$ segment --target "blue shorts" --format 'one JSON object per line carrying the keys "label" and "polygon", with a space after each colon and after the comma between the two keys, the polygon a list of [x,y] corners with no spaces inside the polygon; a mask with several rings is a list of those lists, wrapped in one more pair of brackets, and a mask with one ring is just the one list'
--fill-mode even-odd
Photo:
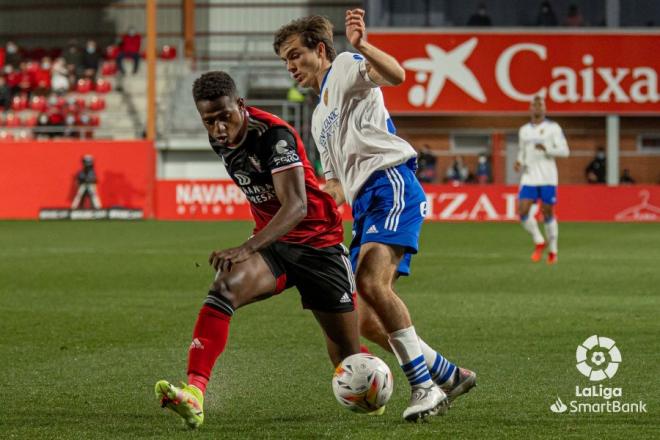
{"label": "blue shorts", "polygon": [[375,172],[362,187],[352,205],[353,225],[353,237],[350,248],[352,267],[356,270],[360,247],[363,243],[374,242],[404,247],[406,253],[398,268],[399,275],[409,275],[411,258],[412,254],[417,253],[420,230],[427,212],[427,205],[426,196],[415,175],[416,157],[406,163],[388,169]]}
{"label": "blue shorts", "polygon": [[534,201],[540,199],[544,204],[551,205],[555,205],[557,201],[557,187],[553,185],[530,186],[526,185],[521,185],[519,192],[519,199],[530,199]]}

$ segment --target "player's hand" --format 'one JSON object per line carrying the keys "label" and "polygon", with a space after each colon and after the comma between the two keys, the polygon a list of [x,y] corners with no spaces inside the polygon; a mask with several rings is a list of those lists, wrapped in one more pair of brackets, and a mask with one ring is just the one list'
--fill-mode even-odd
{"label": "player's hand", "polygon": [[516,161],[513,168],[514,168],[514,171],[518,173],[519,172],[520,172],[522,168],[522,164],[518,161]]}
{"label": "player's hand", "polygon": [[366,26],[364,20],[365,11],[361,9],[346,10],[345,22],[346,34],[347,38],[351,45],[358,50],[364,40],[366,40]]}
{"label": "player's hand", "polygon": [[538,143],[534,145],[537,150],[544,151],[544,152],[546,151],[546,147],[542,144]]}
{"label": "player's hand", "polygon": [[209,257],[209,264],[217,271],[231,271],[232,266],[247,260],[256,251],[246,243],[238,247],[216,251],[212,251]]}

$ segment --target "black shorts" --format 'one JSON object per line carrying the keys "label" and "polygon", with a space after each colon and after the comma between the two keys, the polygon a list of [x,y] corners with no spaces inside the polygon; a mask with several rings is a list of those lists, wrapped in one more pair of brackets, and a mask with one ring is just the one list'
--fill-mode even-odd
{"label": "black shorts", "polygon": [[355,307],[354,303],[355,283],[346,248],[340,245],[323,248],[316,248],[305,245],[277,242],[259,251],[275,277],[277,282],[276,294],[294,285],[300,292],[303,308],[314,310],[339,313],[353,311]]}

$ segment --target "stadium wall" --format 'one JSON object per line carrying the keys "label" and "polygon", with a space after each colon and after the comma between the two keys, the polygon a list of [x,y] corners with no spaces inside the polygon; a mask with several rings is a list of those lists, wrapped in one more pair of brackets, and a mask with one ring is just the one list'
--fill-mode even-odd
{"label": "stadium wall", "polygon": [[[642,185],[613,187],[580,185],[566,185],[559,187],[557,215],[564,221],[660,222],[660,186]],[[198,180],[161,180],[156,183],[155,208],[156,218],[166,220],[251,220],[249,205],[241,190],[232,181]],[[461,186],[439,185],[425,185],[429,221],[517,221],[516,209],[517,187],[509,185],[471,185]],[[343,205],[340,209],[345,220],[350,220],[350,212]]]}
{"label": "stadium wall", "polygon": [[104,208],[123,207],[143,210],[145,217],[152,217],[154,212],[152,201],[155,183],[155,155],[152,142],[142,141],[54,141],[50,142],[3,142],[0,149],[0,219],[26,219],[37,218],[41,208],[69,208],[77,188],[75,177],[82,167],[81,160],[83,155],[90,154],[94,157],[95,169],[98,179],[98,191]]}

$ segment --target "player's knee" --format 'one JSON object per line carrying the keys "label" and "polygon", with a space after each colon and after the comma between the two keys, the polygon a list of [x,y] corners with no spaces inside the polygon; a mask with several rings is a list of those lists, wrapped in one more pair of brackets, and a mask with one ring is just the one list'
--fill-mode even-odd
{"label": "player's knee", "polygon": [[361,296],[367,303],[372,304],[381,296],[388,287],[384,281],[374,274],[370,273],[359,273],[356,277],[356,284]]}
{"label": "player's knee", "polygon": [[210,287],[209,296],[213,296],[226,303],[234,310],[241,305],[236,293],[231,279],[219,275],[214,281]]}
{"label": "player's knee", "polygon": [[214,283],[211,287],[205,300],[204,299],[204,304],[213,308],[229,316],[232,316],[236,308],[231,299],[226,296],[219,290],[214,290],[214,286],[218,283]]}

